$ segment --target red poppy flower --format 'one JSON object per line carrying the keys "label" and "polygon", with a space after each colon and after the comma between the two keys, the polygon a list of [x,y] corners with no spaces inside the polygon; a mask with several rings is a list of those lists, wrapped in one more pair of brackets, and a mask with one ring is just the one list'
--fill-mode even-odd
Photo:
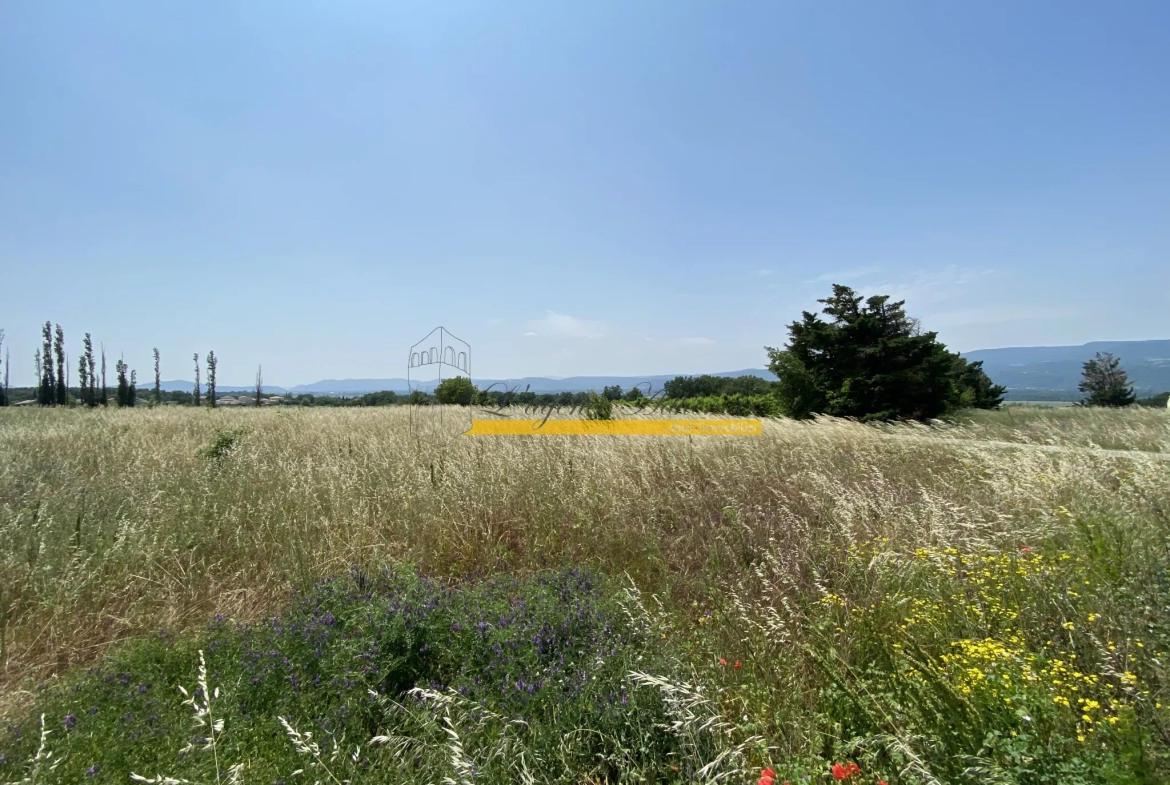
{"label": "red poppy flower", "polygon": [[837,780],[844,780],[860,774],[860,770],[856,763],[848,763],[846,764],[833,764],[831,768],[832,777]]}
{"label": "red poppy flower", "polygon": [[1020,550],[1021,550],[1021,552],[1027,553],[1031,552],[1032,548],[1029,546],[1022,546]]}
{"label": "red poppy flower", "polygon": [[761,776],[758,782],[758,785],[773,785],[775,777],[774,771],[769,767],[765,767],[761,772]]}
{"label": "red poppy flower", "polygon": [[761,776],[758,781],[757,785],[774,785],[774,778],[766,776]]}
{"label": "red poppy flower", "polygon": [[735,669],[739,669],[742,667],[740,662],[736,661],[733,666]]}
{"label": "red poppy flower", "polygon": [[725,666],[728,664],[726,660],[727,659],[721,658],[719,659],[719,663],[721,666]]}

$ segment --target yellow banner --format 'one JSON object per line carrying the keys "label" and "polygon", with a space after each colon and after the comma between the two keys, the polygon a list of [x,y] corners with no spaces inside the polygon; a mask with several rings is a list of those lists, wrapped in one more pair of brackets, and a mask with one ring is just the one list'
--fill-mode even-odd
{"label": "yellow banner", "polygon": [[762,421],[758,420],[702,419],[687,420],[667,419],[594,420],[549,419],[545,421],[535,420],[494,419],[490,420],[473,420],[471,429],[465,433],[469,435],[671,435],[680,436],[759,435],[762,430]]}

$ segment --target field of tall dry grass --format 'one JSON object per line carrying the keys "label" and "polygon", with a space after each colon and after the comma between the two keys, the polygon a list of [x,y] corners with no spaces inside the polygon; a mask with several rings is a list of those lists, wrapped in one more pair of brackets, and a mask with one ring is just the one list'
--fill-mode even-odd
{"label": "field of tall dry grass", "polygon": [[[766,420],[763,435],[738,437],[460,437],[443,448],[411,438],[404,407],[351,409],[190,410],[184,409],[0,411],[0,715],[16,727],[37,711],[44,684],[59,683],[150,636],[199,636],[214,616],[258,624],[326,578],[406,565],[436,581],[478,582],[496,575],[518,580],[570,568],[591,569],[628,588],[657,646],[675,666],[668,684],[703,685],[727,738],[711,749],[736,749],[745,770],[769,766],[794,779],[848,757],[891,782],[1010,781],[1162,781],[1167,769],[1170,625],[1170,413],[1160,410],[1018,409],[979,413],[955,424],[867,426],[845,421]],[[1054,779],[1059,762],[1082,761]]]}

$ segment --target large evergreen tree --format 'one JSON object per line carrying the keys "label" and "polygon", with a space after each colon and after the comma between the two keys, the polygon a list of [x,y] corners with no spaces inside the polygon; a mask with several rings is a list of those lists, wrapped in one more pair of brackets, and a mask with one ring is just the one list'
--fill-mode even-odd
{"label": "large evergreen tree", "polygon": [[978,363],[968,363],[947,350],[934,332],[923,332],[904,310],[904,301],[890,302],[888,295],[863,298],[847,286],[834,285],[832,297],[817,301],[825,305],[822,311],[831,321],[809,312],[789,326],[790,339],[785,349],[767,348],[770,369],[778,378],[777,393],[785,412],[797,418],[819,413],[862,420],[931,419],[964,405],[997,406],[1004,390],[992,384]]}
{"label": "large evergreen tree", "polygon": [[1078,387],[1081,392],[1087,393],[1087,397],[1082,401],[1082,405],[1091,406],[1122,407],[1132,405],[1136,400],[1136,396],[1128,381],[1126,372],[1120,368],[1120,360],[1109,353],[1098,352],[1093,359],[1083,363],[1083,378]]}
{"label": "large evergreen tree", "polygon": [[67,402],[67,382],[66,375],[67,369],[64,345],[64,336],[62,327],[57,323],[55,330],[54,350],[56,363],[57,374],[55,396],[55,404],[64,406]]}
{"label": "large evergreen tree", "polygon": [[263,385],[262,366],[258,366],[255,385],[255,406],[259,407],[262,405]]}
{"label": "large evergreen tree", "polygon": [[971,362],[955,353],[953,375],[959,394],[959,405],[964,408],[996,409],[1000,406],[1007,391],[1005,387],[994,384],[982,368],[983,361]]}
{"label": "large evergreen tree", "polygon": [[137,401],[137,390],[136,371],[132,369],[130,372],[130,377],[128,391],[127,405],[132,407],[136,405]]}

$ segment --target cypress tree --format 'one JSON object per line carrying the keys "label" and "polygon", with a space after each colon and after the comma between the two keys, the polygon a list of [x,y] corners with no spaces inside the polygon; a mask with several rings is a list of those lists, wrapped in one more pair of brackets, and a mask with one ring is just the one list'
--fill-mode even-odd
{"label": "cypress tree", "polygon": [[136,376],[136,370],[130,370],[130,380],[128,394],[128,403],[127,405],[132,407],[136,405],[137,399]]}
{"label": "cypress tree", "polygon": [[43,327],[43,346],[41,354],[41,376],[40,393],[38,399],[40,404],[47,406],[54,404],[56,397],[56,381],[53,362],[52,325],[50,321],[46,321]]}
{"label": "cypress tree", "polygon": [[255,404],[257,407],[261,406],[261,399],[263,391],[262,366],[258,366],[255,389]]}
{"label": "cypress tree", "polygon": [[57,405],[65,405],[67,401],[67,380],[66,376],[67,370],[64,345],[64,335],[61,326],[57,323],[55,333],[55,343],[54,347],[55,353],[57,374],[55,400]]}
{"label": "cypress tree", "polygon": [[[0,407],[8,406],[7,389],[7,381],[6,377],[7,371],[7,366],[5,369],[5,380],[0,386]],[[4,335],[4,330],[0,328],[0,347],[3,347]]]}
{"label": "cypress tree", "polygon": [[193,395],[194,405],[197,407],[201,405],[200,374],[199,355],[194,352],[193,357],[195,364],[195,378]]}
{"label": "cypress tree", "polygon": [[161,394],[160,361],[160,353],[156,346],[153,351],[154,357],[154,370],[155,374],[154,395],[154,401],[155,405],[161,405],[162,401]]}
{"label": "cypress tree", "polygon": [[217,360],[213,351],[209,351],[207,355],[207,365],[208,369],[207,384],[207,403],[210,408],[215,408],[216,402],[216,370]]}
{"label": "cypress tree", "polygon": [[104,345],[101,346],[101,391],[99,401],[102,406],[108,406],[108,393],[106,371],[106,359],[104,351]]}

